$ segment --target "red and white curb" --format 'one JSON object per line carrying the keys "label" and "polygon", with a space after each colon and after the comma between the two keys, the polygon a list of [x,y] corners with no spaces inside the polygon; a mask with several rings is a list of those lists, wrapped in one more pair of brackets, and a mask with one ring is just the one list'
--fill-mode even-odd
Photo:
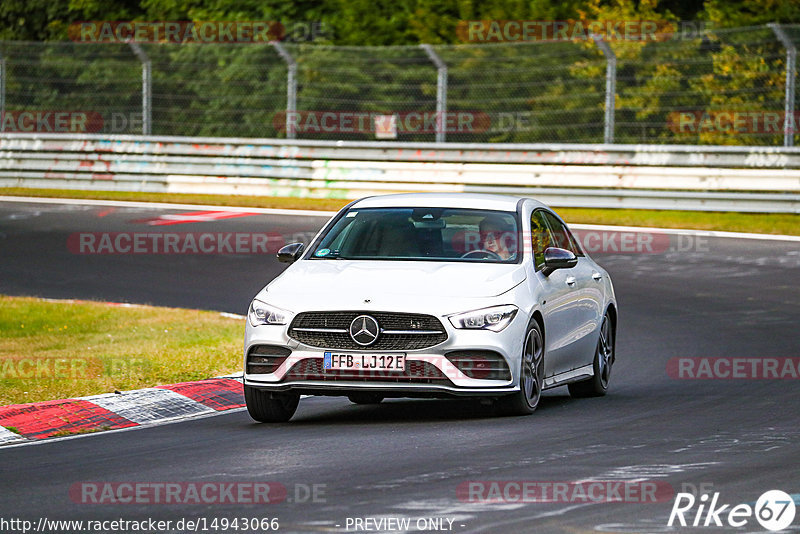
{"label": "red and white curb", "polygon": [[39,441],[49,438],[159,424],[200,416],[204,416],[245,406],[241,375],[234,375],[193,382],[187,382],[129,391],[118,394],[106,394],[42,402],[10,405],[0,407],[0,445],[5,445]]}

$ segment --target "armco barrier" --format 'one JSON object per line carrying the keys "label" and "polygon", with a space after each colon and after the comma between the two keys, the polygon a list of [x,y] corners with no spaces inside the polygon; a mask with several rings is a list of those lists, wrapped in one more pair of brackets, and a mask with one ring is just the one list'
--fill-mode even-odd
{"label": "armco barrier", "polygon": [[0,186],[131,191],[354,198],[371,194],[406,191],[491,192],[533,196],[556,206],[609,207],[800,213],[800,148],[607,145],[507,145],[306,141],[268,139],[199,138],[44,134],[1,134],[0,139]]}

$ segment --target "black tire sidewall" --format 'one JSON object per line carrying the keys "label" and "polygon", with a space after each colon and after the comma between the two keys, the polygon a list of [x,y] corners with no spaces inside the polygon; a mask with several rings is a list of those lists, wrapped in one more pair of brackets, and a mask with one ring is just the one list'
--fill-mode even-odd
{"label": "black tire sidewall", "polygon": [[[526,330],[525,337],[523,341],[523,351],[521,356],[520,375],[520,386],[521,400],[527,404],[531,412],[535,411],[541,401],[541,395],[543,390],[545,366],[545,352],[544,335],[541,327],[536,319],[532,318]],[[541,373],[538,373],[540,383],[539,385],[539,397],[537,400],[536,405],[531,407],[522,386],[523,373],[523,369],[525,362],[525,357],[526,343],[530,332],[534,329],[538,331],[542,344],[542,354]]]}
{"label": "black tire sidewall", "polygon": [[299,394],[293,393],[270,393],[251,386],[244,385],[244,393],[247,410],[250,416],[255,420],[261,422],[286,422],[293,416],[297,408],[299,401]]}
{"label": "black tire sidewall", "polygon": [[498,401],[500,413],[507,415],[528,415],[533,413],[537,409],[541,402],[541,391],[536,406],[531,407],[523,387],[526,343],[529,333],[534,329],[538,330],[542,341],[542,372],[540,376],[541,384],[543,390],[544,378],[544,371],[546,364],[545,337],[541,325],[532,317],[525,331],[520,356],[519,370],[518,391],[512,394],[500,398]]}

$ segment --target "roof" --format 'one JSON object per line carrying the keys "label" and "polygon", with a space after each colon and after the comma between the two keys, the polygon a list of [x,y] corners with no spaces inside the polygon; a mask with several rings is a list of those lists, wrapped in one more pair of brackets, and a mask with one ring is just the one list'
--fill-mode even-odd
{"label": "roof", "polygon": [[[393,194],[368,197],[357,201],[352,207],[362,208],[379,207],[442,207],[493,210],[515,212],[518,203],[523,197],[492,194],[466,193],[408,193],[406,194]],[[530,199],[538,207],[544,205],[537,201]]]}

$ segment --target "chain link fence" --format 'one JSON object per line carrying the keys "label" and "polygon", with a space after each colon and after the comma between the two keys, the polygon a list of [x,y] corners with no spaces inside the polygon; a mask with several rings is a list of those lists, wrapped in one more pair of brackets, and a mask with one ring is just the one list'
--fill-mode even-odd
{"label": "chain link fence", "polygon": [[381,47],[348,47],[308,44],[152,44],[49,42],[0,42],[0,106],[3,131],[70,131],[95,133],[316,139],[534,143],[539,142],[782,146],[799,142],[793,46],[800,45],[800,24],[697,32],[696,36],[675,36],[651,42],[617,41],[577,41]]}

